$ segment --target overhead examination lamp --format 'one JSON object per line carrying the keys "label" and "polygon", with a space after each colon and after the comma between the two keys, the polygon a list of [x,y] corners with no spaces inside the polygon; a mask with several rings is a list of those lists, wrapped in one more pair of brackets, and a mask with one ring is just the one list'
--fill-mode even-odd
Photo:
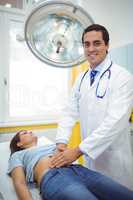
{"label": "overhead examination lamp", "polygon": [[25,39],[28,46],[34,55],[42,61],[52,66],[65,68],[74,66],[80,64],[85,61],[82,45],[82,41],[81,40],[83,31],[87,26],[92,24],[93,22],[92,18],[89,15],[83,8],[65,0],[57,1],[42,1],[39,3],[37,3],[27,18],[25,25]]}

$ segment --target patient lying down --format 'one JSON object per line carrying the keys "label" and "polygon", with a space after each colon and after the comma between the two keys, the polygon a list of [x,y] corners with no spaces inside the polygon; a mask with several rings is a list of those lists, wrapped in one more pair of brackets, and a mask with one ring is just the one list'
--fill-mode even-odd
{"label": "patient lying down", "polygon": [[97,172],[88,169],[80,165],[73,164],[59,168],[51,168],[51,164],[52,156],[56,153],[61,153],[56,151],[56,145],[54,144],[39,146],[37,144],[38,139],[31,131],[21,130],[12,139],[10,145],[11,155],[9,159],[8,173],[12,178],[15,189],[19,200],[32,200],[31,194],[28,188],[28,184],[36,183],[38,186],[43,200],[119,200],[133,200],[133,191],[130,190],[109,178]]}

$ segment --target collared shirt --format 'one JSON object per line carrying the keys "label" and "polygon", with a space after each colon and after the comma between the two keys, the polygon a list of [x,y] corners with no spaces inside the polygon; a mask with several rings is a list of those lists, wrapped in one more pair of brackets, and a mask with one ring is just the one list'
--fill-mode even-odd
{"label": "collared shirt", "polygon": [[104,61],[99,64],[93,69],[90,68],[89,73],[89,77],[92,70],[96,70],[97,72],[96,77],[95,75],[95,79],[96,79],[98,75],[99,75],[103,68],[103,67],[106,63],[109,58],[109,56],[108,54],[104,60],[102,60]]}

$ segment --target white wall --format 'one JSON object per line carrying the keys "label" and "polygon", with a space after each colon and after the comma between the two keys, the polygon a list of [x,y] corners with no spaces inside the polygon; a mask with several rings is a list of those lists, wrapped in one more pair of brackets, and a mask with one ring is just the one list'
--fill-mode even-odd
{"label": "white wall", "polygon": [[[7,32],[3,23],[7,23],[2,19],[4,18],[4,14],[2,13],[0,13],[0,42],[1,47],[0,50],[0,123],[2,123],[4,121],[6,109],[5,111],[5,100],[7,97],[7,93],[5,93],[6,87],[6,83],[5,85],[6,80],[6,76],[7,72],[6,66],[8,61],[7,57],[9,56],[6,50],[7,49],[7,45],[5,45],[9,42],[7,41],[5,44],[5,40]],[[6,56],[5,54],[6,51]]]}
{"label": "white wall", "polygon": [[108,30],[110,34],[110,47],[117,47],[122,46],[129,43],[133,43],[133,0],[78,0],[80,6],[82,6],[90,15],[94,21],[95,23],[99,23],[105,26]]}

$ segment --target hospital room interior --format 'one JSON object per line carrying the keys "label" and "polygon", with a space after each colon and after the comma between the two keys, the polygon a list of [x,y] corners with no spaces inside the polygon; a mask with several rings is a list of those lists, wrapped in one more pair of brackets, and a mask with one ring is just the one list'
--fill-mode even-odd
{"label": "hospital room interior", "polygon": [[[32,130],[34,134],[38,136],[41,142],[50,143],[54,143],[57,132],[58,124],[63,106],[67,101],[69,97],[71,89],[78,75],[82,72],[87,70],[89,65],[88,61],[84,58],[81,39],[81,35],[85,27],[95,23],[104,25],[108,30],[110,34],[110,39],[109,54],[112,60],[125,68],[133,75],[133,20],[133,0],[113,0],[109,1],[105,0],[40,0],[0,0],[0,89],[0,175],[1,179],[0,184],[0,200],[18,200],[14,192],[11,179],[7,176],[6,171],[8,160],[10,154],[9,149],[9,143],[14,134],[18,131],[23,130]],[[69,147],[75,147],[81,142],[80,125],[78,120],[73,128],[69,142]],[[129,135],[132,149],[132,157],[133,155],[133,108],[129,119],[130,129]],[[36,188],[32,190],[34,199],[40,199],[39,193]],[[84,165],[84,158],[81,157],[76,161],[80,164]],[[67,30],[68,34],[62,36],[63,30]]]}

